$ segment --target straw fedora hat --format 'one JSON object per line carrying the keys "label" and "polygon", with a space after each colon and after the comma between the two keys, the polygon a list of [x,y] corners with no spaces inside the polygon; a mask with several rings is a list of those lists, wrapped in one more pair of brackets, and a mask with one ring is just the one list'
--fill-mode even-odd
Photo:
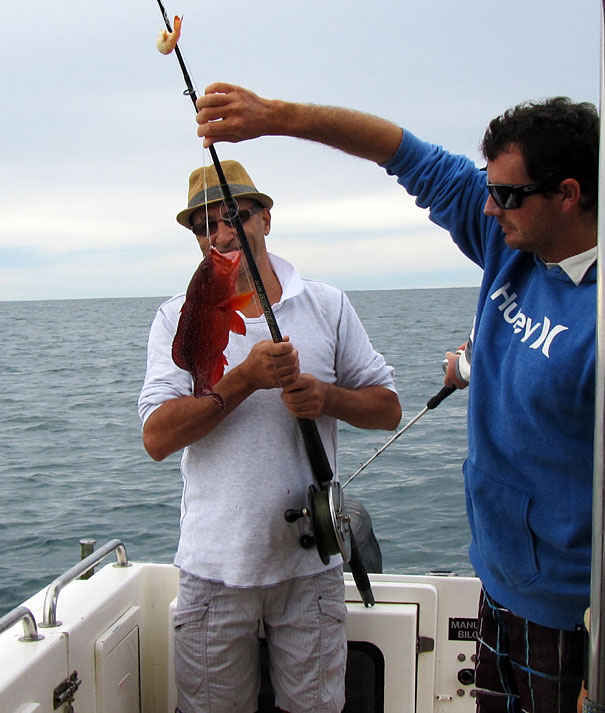
{"label": "straw fedora hat", "polygon": [[[222,201],[223,197],[217,173],[214,166],[199,168],[192,172],[189,179],[188,207],[177,214],[176,219],[180,224],[187,228],[191,227],[190,218],[192,213],[202,206],[209,205]],[[232,160],[221,161],[221,166],[233,197],[248,198],[254,199],[267,208],[271,208],[274,202],[268,195],[258,192],[247,172],[239,162]]]}

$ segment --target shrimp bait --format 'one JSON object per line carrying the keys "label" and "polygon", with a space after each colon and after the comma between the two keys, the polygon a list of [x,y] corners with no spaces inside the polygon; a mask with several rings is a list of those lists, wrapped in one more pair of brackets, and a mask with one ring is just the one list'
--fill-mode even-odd
{"label": "shrimp bait", "polygon": [[175,16],[173,25],[174,29],[171,33],[166,29],[160,30],[156,43],[158,50],[165,55],[170,54],[175,48],[177,43],[180,38],[181,30],[182,17]]}

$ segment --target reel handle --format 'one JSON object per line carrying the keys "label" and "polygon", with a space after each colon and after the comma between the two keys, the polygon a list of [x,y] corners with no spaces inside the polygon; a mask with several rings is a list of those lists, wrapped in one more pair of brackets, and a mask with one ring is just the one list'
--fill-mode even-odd
{"label": "reel handle", "polygon": [[307,512],[305,508],[301,509],[287,509],[284,513],[284,519],[289,523],[293,523],[307,514]]}
{"label": "reel handle", "polygon": [[315,546],[315,539],[312,535],[306,534],[302,534],[299,539],[300,544],[303,549],[309,549]]}

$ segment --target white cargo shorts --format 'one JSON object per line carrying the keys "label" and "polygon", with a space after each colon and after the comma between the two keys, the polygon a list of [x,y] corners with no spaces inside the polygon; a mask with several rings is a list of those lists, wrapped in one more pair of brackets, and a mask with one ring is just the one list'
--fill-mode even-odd
{"label": "white cargo shorts", "polygon": [[316,575],[289,580],[270,587],[238,588],[199,578],[181,570],[177,606],[173,619],[175,647],[175,675],[178,694],[177,706],[180,713],[254,713],[257,709],[261,678],[259,647],[259,627],[262,620],[269,652],[271,682],[275,691],[275,705],[290,713],[340,713],[345,703],[344,689],[347,648],[344,626],[346,611],[342,565]]}

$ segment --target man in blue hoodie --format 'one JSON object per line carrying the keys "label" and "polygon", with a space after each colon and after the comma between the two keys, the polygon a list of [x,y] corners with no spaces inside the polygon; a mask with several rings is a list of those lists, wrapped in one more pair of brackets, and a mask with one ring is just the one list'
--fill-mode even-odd
{"label": "man in blue hoodie", "polygon": [[484,270],[475,322],[468,418],[468,457],[464,466],[467,509],[471,532],[470,559],[482,583],[476,677],[478,710],[482,713],[574,711],[583,676],[583,614],[589,602],[595,367],[596,267],[598,155],[598,116],[594,106],[559,98],[516,106],[490,122],[482,146],[488,170],[478,170],[468,158],[450,153],[381,118],[345,109],[267,100],[235,85],[216,83],[198,101],[198,132],[207,146],[216,141],[239,141],[263,135],[286,135],[320,142],[381,164],[430,214],[430,219],[447,230],[462,252]]}

